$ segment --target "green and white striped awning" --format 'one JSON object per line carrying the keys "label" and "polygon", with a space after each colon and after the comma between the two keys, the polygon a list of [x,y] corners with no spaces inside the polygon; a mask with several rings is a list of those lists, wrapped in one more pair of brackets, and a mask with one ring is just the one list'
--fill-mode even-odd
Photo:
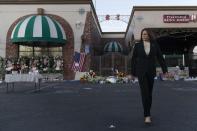
{"label": "green and white striped awning", "polygon": [[63,28],[60,24],[60,23],[48,16],[44,15],[32,15],[18,22],[14,28],[11,35],[11,40],[14,44],[15,43],[26,45],[39,46],[46,45],[46,42],[48,46],[52,45],[51,46],[57,45],[60,46],[66,43],[66,36]]}
{"label": "green and white striped awning", "polygon": [[112,42],[109,42],[105,45],[104,50],[104,52],[120,52],[120,54],[123,50],[122,47],[119,42],[115,41],[110,41]]}

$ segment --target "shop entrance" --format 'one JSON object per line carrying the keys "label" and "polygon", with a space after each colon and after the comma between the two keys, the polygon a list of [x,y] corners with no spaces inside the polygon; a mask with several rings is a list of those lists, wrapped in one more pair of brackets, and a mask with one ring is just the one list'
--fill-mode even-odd
{"label": "shop entrance", "polygon": [[168,67],[174,67],[178,66],[181,67],[183,66],[188,68],[190,77],[191,76],[197,76],[197,53],[194,52],[195,45],[196,47],[197,45],[197,28],[153,28],[151,29],[156,37],[158,43],[164,55]]}

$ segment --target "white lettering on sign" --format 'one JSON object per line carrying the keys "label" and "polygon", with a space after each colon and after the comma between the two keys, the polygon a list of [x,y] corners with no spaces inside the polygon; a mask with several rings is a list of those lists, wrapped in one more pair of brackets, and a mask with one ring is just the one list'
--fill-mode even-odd
{"label": "white lettering on sign", "polygon": [[188,15],[163,15],[163,22],[166,23],[188,23],[190,20],[190,16]]}

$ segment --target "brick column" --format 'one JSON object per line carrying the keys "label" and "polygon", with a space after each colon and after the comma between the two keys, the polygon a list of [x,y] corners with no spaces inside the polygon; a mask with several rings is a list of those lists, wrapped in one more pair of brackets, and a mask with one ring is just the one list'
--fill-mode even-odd
{"label": "brick column", "polygon": [[86,55],[86,57],[85,62],[83,67],[83,71],[89,71],[91,68],[91,63],[95,61],[91,59],[91,56],[94,56],[95,52],[94,48],[99,45],[100,45],[101,36],[100,35],[95,22],[96,22],[93,17],[92,14],[92,12],[88,12],[86,18],[85,26],[84,28],[84,32],[82,36],[82,41],[81,52],[85,52],[85,46],[86,44],[89,45],[90,49],[90,53]]}

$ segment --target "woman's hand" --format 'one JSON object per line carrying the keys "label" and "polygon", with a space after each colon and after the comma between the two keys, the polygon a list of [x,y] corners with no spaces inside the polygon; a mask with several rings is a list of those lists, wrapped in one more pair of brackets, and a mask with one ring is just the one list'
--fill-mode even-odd
{"label": "woman's hand", "polygon": [[167,72],[166,72],[162,75],[166,78],[169,77],[169,73]]}

